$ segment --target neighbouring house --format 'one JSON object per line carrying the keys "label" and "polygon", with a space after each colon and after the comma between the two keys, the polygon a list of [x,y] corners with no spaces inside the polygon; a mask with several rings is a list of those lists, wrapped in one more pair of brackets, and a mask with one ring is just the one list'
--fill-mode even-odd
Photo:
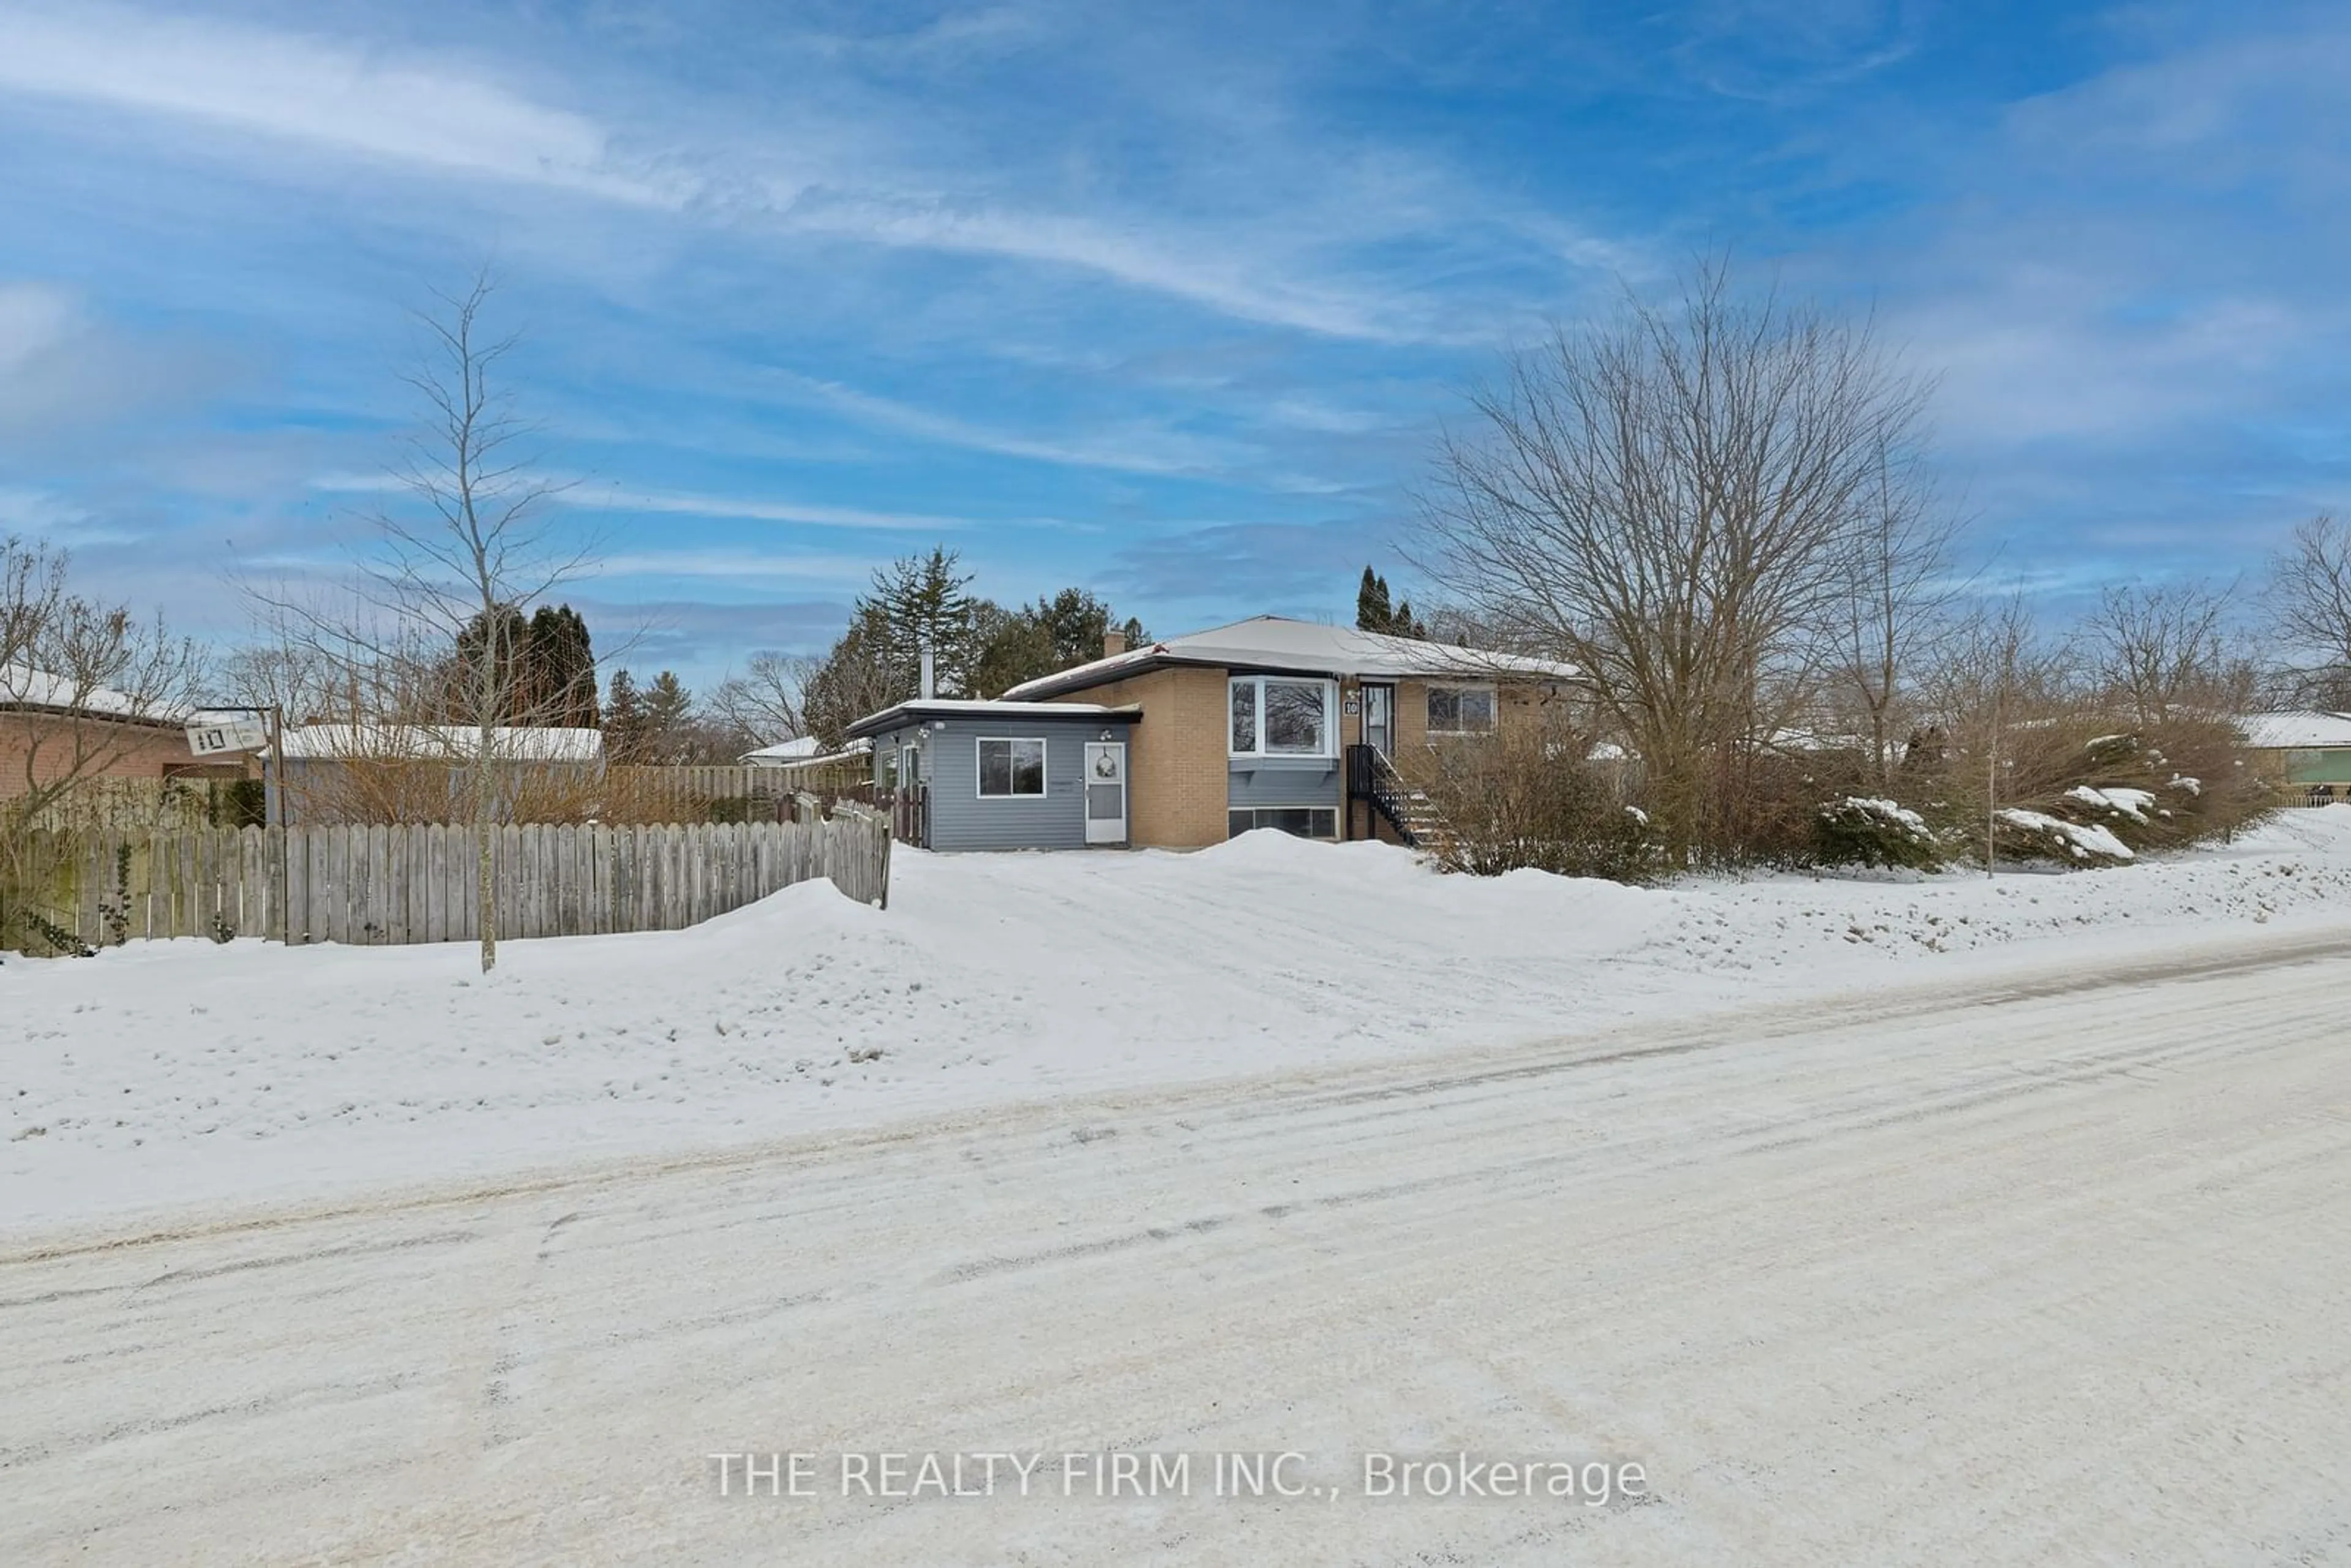
{"label": "neighbouring house", "polygon": [[[315,724],[288,727],[280,741],[283,810],[289,821],[408,822],[457,820],[463,813],[470,771],[481,747],[481,733],[475,726],[372,723]],[[495,727],[491,732],[491,756],[509,775],[501,787],[517,820],[568,820],[569,811],[549,811],[555,804],[577,805],[569,797],[599,789],[604,764],[603,734],[597,727]]]}
{"label": "neighbouring house", "polygon": [[738,758],[739,764],[749,767],[781,768],[815,759],[825,753],[822,743],[814,736],[804,736],[743,753]]}
{"label": "neighbouring house", "polygon": [[871,789],[872,743],[865,739],[848,740],[839,750],[828,751],[816,737],[804,737],[747,752],[738,759],[742,766],[755,769],[755,791],[777,794],[807,792],[835,799],[849,796],[862,797]]}
{"label": "neighbouring house", "polygon": [[1537,722],[1578,677],[1573,665],[1263,615],[1131,650],[1113,632],[1102,658],[1013,688],[996,700],[910,701],[858,721],[847,733],[873,741],[876,790],[891,800],[900,836],[937,850],[1138,846],[1196,849],[1259,827],[1323,840],[1374,838],[1414,843],[1430,826],[1395,764],[1441,739],[1471,739]]}
{"label": "neighbouring house", "polygon": [[2351,800],[2351,714],[2324,711],[2300,710],[2241,715],[2236,722],[2245,735],[2252,762],[2274,787],[2314,800]]}
{"label": "neighbouring house", "polygon": [[0,798],[23,796],[78,771],[85,778],[153,780],[245,776],[243,761],[199,761],[191,752],[184,727],[194,715],[143,705],[128,694],[16,664],[0,668]]}

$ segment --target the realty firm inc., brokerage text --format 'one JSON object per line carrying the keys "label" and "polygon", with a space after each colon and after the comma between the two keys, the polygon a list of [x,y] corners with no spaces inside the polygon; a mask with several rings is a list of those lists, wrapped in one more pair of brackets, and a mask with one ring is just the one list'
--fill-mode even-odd
{"label": "the realty firm inc., brokerage text", "polygon": [[912,1500],[990,1499],[1136,1500],[1207,1498],[1335,1500],[1347,1496],[1374,1500],[1552,1500],[1597,1507],[1649,1500],[1649,1479],[1640,1462],[1607,1458],[1365,1452],[1333,1464],[1297,1451],[1071,1451],[771,1450],[709,1452],[719,1497],[861,1498]]}

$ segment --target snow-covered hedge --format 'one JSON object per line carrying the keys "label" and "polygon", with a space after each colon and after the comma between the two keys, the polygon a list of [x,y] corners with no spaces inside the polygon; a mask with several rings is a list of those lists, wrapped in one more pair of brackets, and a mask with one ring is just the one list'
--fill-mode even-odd
{"label": "snow-covered hedge", "polygon": [[2264,810],[2257,781],[2247,778],[2232,738],[2207,725],[2181,721],[2149,733],[2102,734],[2083,742],[2063,771],[2038,794],[2013,801],[1998,814],[1997,848],[2001,857],[2042,861],[2070,867],[2125,863],[2147,852],[2177,848],[2231,834]]}
{"label": "snow-covered hedge", "polygon": [[1919,813],[1886,798],[1849,796],[1822,805],[1815,821],[1816,854],[1820,864],[1934,870],[1948,861],[1943,837]]}
{"label": "snow-covered hedge", "polygon": [[2104,825],[2079,823],[2030,809],[2010,808],[1995,812],[2001,831],[1997,834],[1998,846],[2003,857],[2086,865],[2108,865],[2126,862],[2136,858],[2135,852],[2112,831]]}

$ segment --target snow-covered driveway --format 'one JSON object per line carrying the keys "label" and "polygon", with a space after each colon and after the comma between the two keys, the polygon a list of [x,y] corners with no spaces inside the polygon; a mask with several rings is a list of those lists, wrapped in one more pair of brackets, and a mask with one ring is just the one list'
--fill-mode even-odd
{"label": "snow-covered driveway", "polygon": [[[2351,1555],[2351,1059],[2342,1029],[2351,967],[2340,937],[2274,936],[2065,979],[1752,1007],[1736,1019],[1636,1023],[1578,1042],[1323,1068],[1275,1083],[1139,1090],[448,1196],[364,1201],[253,1223],[223,1210],[151,1239],[0,1255],[0,1561],[950,1563],[2340,1562]],[[1646,1500],[1366,1499],[1365,1453],[1638,1464]],[[1028,1497],[842,1499],[841,1453],[1045,1455]],[[1061,1455],[1190,1454],[1189,1495],[1097,1499]],[[1300,1453],[1280,1479],[1329,1490],[1286,1500],[1210,1496],[1213,1452]],[[742,1496],[740,1453],[811,1455],[811,1497]]]}

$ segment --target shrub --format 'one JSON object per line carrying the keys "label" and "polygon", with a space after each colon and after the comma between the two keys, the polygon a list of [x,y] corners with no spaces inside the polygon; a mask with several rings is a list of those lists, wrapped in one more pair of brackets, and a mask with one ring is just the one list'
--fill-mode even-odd
{"label": "shrub", "polygon": [[2003,808],[1995,812],[1995,848],[2003,859],[2090,866],[2124,864],[2135,858],[2135,852],[2105,825],[2085,824],[2025,808]]}
{"label": "shrub", "polygon": [[1590,760],[1588,744],[1565,735],[1504,735],[1437,747],[1414,768],[1408,781],[1423,790],[1447,824],[1447,833],[1429,849],[1430,857],[1445,869],[1490,876],[1527,867],[1562,874],[1632,882],[1649,881],[1659,870],[1658,850],[1646,815],[1628,796],[1626,774],[1621,765]]}
{"label": "shrub", "polygon": [[258,779],[237,779],[219,781],[208,804],[208,817],[212,826],[234,828],[266,826],[266,794],[265,782]]}
{"label": "shrub", "polygon": [[1887,869],[1938,870],[1949,862],[1944,838],[1917,812],[1886,798],[1849,796],[1821,805],[1814,819],[1813,860],[1820,865],[1858,865]]}
{"label": "shrub", "polygon": [[2145,852],[2177,849],[2231,836],[2274,805],[2255,770],[2245,765],[2242,738],[2230,723],[2216,716],[2184,714],[2142,727],[2118,721],[2111,712],[2087,706],[2050,709],[2009,721],[1998,737],[1999,795],[1986,800],[1988,733],[1980,730],[1961,734],[1946,750],[1917,752],[1905,763],[1904,798],[1937,803],[1922,810],[1931,823],[1949,830],[1954,851],[1981,861],[1989,826],[1997,857],[2077,867],[2120,863]]}

